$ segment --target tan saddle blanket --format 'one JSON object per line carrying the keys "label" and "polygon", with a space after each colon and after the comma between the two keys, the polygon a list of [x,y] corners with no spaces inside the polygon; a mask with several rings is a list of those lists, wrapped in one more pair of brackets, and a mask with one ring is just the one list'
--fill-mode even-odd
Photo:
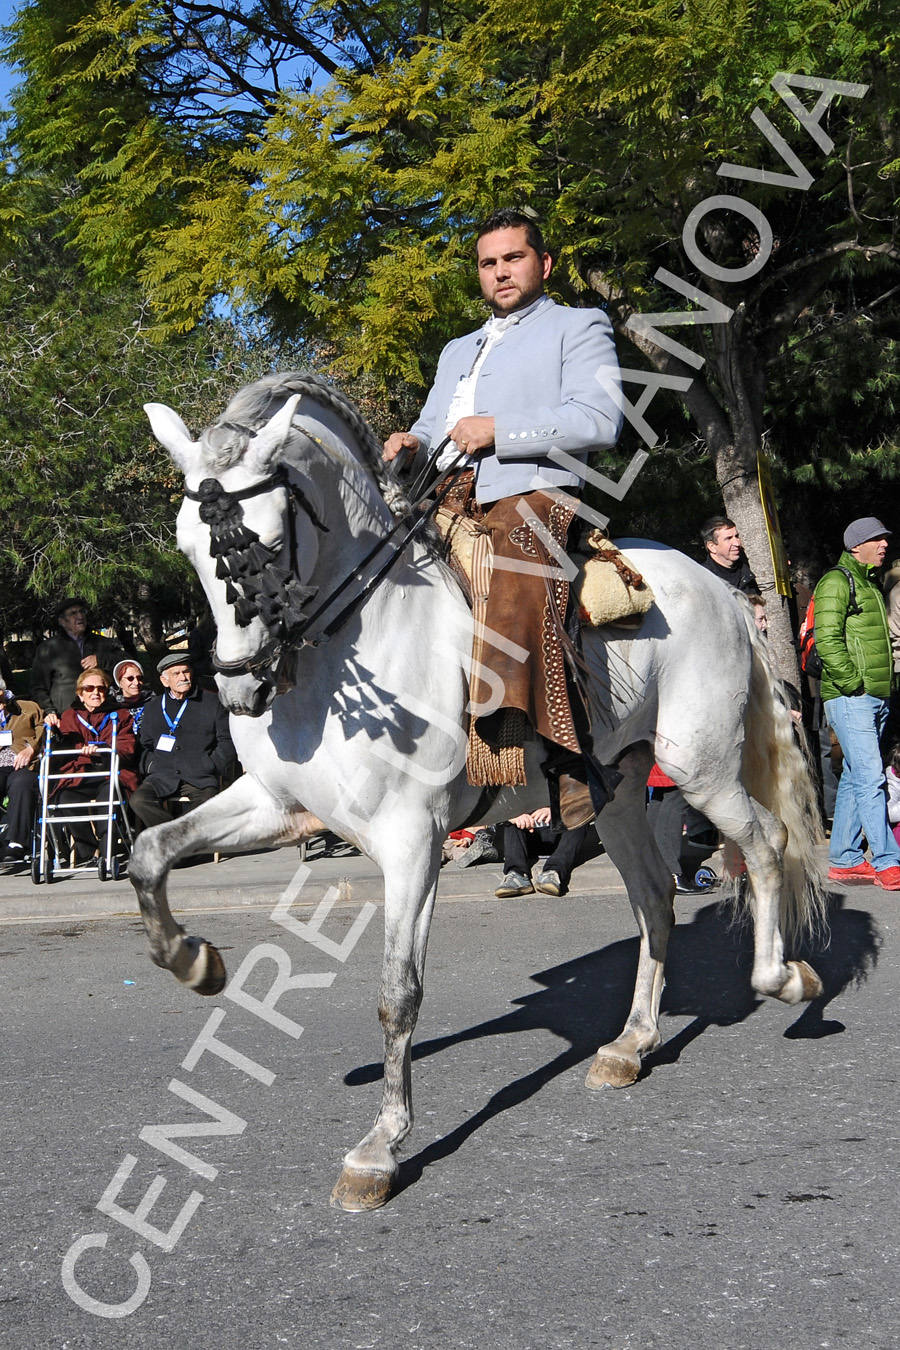
{"label": "tan saddle blanket", "polygon": [[[592,530],[584,542],[592,552],[572,555],[580,567],[573,585],[581,621],[593,627],[609,625],[638,627],[654,602],[654,594],[647,582],[616,545],[599,530]],[[441,506],[435,514],[436,526],[448,545],[450,563],[462,583],[470,603],[490,577],[490,539],[477,523]]]}

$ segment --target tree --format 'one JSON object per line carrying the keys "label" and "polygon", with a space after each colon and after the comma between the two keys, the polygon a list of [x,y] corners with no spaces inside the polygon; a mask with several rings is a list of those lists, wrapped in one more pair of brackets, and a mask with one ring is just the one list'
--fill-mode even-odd
{"label": "tree", "polygon": [[[50,603],[66,593],[80,593],[96,604],[105,621],[129,622],[137,610],[159,606],[167,617],[195,611],[199,595],[192,570],[174,547],[174,525],[182,479],[151,435],[141,404],[148,399],[173,403],[196,428],[213,420],[236,387],[266,367],[226,322],[213,322],[161,347],[148,341],[147,306],[133,282],[100,294],[48,228],[27,227],[16,242],[8,235],[0,261],[0,313],[5,339],[0,356],[0,452],[5,486],[0,509],[0,547],[5,583],[0,601],[0,624],[6,627],[38,625]],[[19,205],[23,216],[52,214],[45,186],[20,183]]]}
{"label": "tree", "polygon": [[[621,336],[624,365],[674,387],[711,462],[724,506],[740,523],[754,570],[767,588],[774,584],[756,478],[756,457],[765,441],[778,452],[781,420],[795,402],[793,383],[811,375],[809,332],[830,324],[830,299],[852,288],[855,298],[839,317],[897,314],[896,0],[694,0],[684,5],[638,0],[625,11],[615,0],[483,0],[477,7],[395,3],[373,10],[361,0],[252,7],[87,0],[65,39],[39,42],[41,16],[57,11],[61,0],[35,0],[14,26],[13,52],[24,64],[27,94],[17,106],[21,143],[38,161],[58,153],[77,167],[78,188],[69,205],[71,228],[96,276],[128,266],[150,296],[162,331],[188,331],[221,295],[265,318],[274,329],[337,345],[337,369],[425,383],[440,345],[480,313],[467,253],[472,223],[501,201],[533,203],[559,245],[557,292],[572,303],[605,303]],[[289,41],[288,24],[301,25],[309,71],[291,73],[282,56],[267,58],[258,23],[262,13],[274,40]],[[785,674],[792,668],[787,616],[775,612],[771,630]],[[689,329],[636,323],[640,312],[688,314]],[[847,426],[843,460],[871,451],[863,426]],[[643,426],[679,425],[657,397]],[[782,475],[801,476],[809,465],[788,445]],[[639,374],[624,389],[637,401]],[[892,453],[871,460],[892,470]]]}
{"label": "tree", "polygon": [[[595,9],[595,44],[585,60],[580,55],[556,71],[544,98],[555,128],[565,127],[558,212],[573,224],[587,217],[596,222],[593,240],[570,236],[573,269],[609,302],[620,330],[664,379],[684,382],[681,396],[710,454],[727,511],[739,522],[756,575],[769,586],[772,576],[755,466],[772,406],[767,403],[769,371],[780,360],[791,381],[803,372],[803,356],[794,366],[789,349],[797,325],[842,273],[857,289],[861,312],[876,311],[897,293],[897,228],[893,21],[882,6],[834,6],[807,4],[684,7],[645,4],[625,23],[610,5]],[[697,339],[637,319],[637,310],[674,310],[695,326]],[[597,120],[609,131],[600,182],[586,171]],[[557,46],[579,53],[577,21],[565,10],[553,29]],[[773,625],[782,670],[792,665],[787,621]],[[695,305],[720,311],[704,323]],[[867,445],[854,426],[849,437],[859,450]],[[793,84],[780,81],[779,71],[801,75]],[[547,36],[545,15],[532,19]],[[715,206],[724,193],[730,206]]]}

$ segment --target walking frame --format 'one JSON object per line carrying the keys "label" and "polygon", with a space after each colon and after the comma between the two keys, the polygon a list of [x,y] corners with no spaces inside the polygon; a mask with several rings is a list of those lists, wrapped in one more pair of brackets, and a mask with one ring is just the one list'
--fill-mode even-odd
{"label": "walking frame", "polygon": [[40,799],[35,821],[32,857],[32,880],[34,884],[49,883],[57,877],[85,871],[85,866],[76,867],[72,861],[68,833],[60,828],[73,823],[105,825],[105,844],[96,861],[99,881],[117,880],[124,874],[123,861],[116,854],[116,842],[119,838],[130,856],[133,844],[133,833],[119,779],[118,716],[115,712],[111,714],[112,735],[110,745],[97,745],[95,754],[103,766],[80,774],[80,781],[105,780],[107,787],[106,793],[76,809],[71,804],[52,801],[53,785],[69,777],[70,773],[53,771],[53,761],[73,759],[73,747],[53,748],[53,728],[46,723],[39,772]]}

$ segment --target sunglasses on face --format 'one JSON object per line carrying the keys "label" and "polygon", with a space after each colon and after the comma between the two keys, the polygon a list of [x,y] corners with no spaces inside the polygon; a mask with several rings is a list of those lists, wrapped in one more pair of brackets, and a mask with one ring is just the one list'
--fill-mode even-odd
{"label": "sunglasses on face", "polygon": [[96,684],[98,685],[86,685],[82,686],[82,693],[90,693],[95,692],[106,693],[108,690],[108,686]]}
{"label": "sunglasses on face", "polygon": [[127,674],[120,677],[120,683],[136,682],[138,683],[142,682],[142,677],[137,674]]}

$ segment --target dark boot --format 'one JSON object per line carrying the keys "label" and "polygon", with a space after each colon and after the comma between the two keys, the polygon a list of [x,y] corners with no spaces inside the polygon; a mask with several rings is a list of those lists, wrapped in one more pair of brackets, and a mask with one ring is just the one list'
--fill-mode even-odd
{"label": "dark boot", "polygon": [[540,766],[547,781],[552,829],[574,829],[591,821],[611,799],[622,776],[617,770],[600,764],[592,755],[576,755],[544,740],[551,752],[549,758]]}
{"label": "dark boot", "polygon": [[554,748],[558,751],[542,764],[541,768],[547,781],[551,820],[551,828],[559,830],[576,828],[589,822],[596,814],[587,780],[586,769],[582,757]]}
{"label": "dark boot", "polygon": [[558,779],[559,791],[559,813],[564,829],[575,829],[590,822],[596,815],[584,765],[575,766],[574,772],[561,772]]}

